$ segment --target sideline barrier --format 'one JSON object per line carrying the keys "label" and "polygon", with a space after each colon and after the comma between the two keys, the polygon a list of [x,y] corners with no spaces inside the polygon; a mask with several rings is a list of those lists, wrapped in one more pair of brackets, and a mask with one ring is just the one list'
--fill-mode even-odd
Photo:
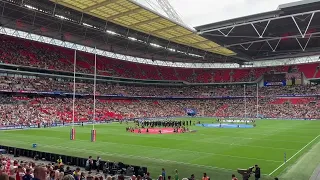
{"label": "sideline barrier", "polygon": [[[66,165],[72,165],[85,168],[87,158],[69,156],[58,154],[52,153],[33,150],[20,148],[13,147],[0,145],[0,149],[1,149],[7,152],[6,153],[14,155],[14,157],[18,157],[21,156],[30,158],[34,159],[38,159],[40,160],[45,159],[46,161],[50,161],[56,163],[59,157],[60,156],[61,156],[62,162]],[[127,168],[130,166],[134,168],[134,173],[136,174],[147,173],[147,167],[142,167],[133,165],[129,165],[118,162],[117,164],[119,165],[118,169]],[[108,164],[108,167],[112,167],[114,166],[114,162],[107,161],[101,161],[101,165]],[[93,160],[93,164],[95,165],[97,160]],[[29,145],[32,146],[32,144]]]}

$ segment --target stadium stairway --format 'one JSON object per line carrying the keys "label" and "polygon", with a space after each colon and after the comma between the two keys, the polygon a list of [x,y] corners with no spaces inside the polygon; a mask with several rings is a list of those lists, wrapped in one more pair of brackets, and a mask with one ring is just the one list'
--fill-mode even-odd
{"label": "stadium stairway", "polygon": [[217,109],[214,115],[215,116],[220,117],[228,115],[226,113],[225,115],[225,110],[230,106],[227,104],[222,105],[220,108]]}
{"label": "stadium stairway", "polygon": [[269,104],[282,104],[288,101],[288,99],[282,98],[279,98],[275,99],[269,102]]}
{"label": "stadium stairway", "polygon": [[[316,70],[314,74],[313,78],[320,78],[320,71],[319,70],[320,68],[316,68]],[[320,67],[320,64],[317,66]]]}

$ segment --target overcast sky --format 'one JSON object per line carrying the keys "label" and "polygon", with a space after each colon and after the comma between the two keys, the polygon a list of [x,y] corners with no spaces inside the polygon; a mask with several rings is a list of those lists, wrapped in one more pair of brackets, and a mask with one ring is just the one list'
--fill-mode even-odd
{"label": "overcast sky", "polygon": [[[298,0],[168,0],[183,20],[188,26],[193,27],[206,24],[234,18],[248,15],[255,14],[268,11],[276,10],[279,5],[296,1]],[[135,0],[149,7],[152,2],[156,3],[156,0]]]}

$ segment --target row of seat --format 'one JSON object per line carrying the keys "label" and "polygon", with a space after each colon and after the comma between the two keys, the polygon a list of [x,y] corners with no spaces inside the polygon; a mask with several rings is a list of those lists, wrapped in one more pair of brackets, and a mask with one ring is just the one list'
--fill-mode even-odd
{"label": "row of seat", "polygon": [[[142,79],[163,80],[178,80],[192,82],[208,83],[239,82],[255,81],[264,74],[272,71],[277,72],[288,72],[289,68],[297,69],[298,71],[303,72],[306,78],[320,78],[319,63],[304,64],[292,66],[281,66],[275,67],[253,68],[231,69],[203,69],[181,68],[166,67],[135,63],[126,61],[98,56],[97,59],[97,66],[98,74],[108,76]],[[73,50],[60,47],[37,42],[29,41],[3,35],[0,38],[1,43],[0,58],[1,62],[9,64],[13,64],[65,71],[73,71],[74,55],[74,51]],[[76,71],[84,73],[94,73],[94,56],[95,55],[83,52],[77,52],[76,64],[77,66]]]}

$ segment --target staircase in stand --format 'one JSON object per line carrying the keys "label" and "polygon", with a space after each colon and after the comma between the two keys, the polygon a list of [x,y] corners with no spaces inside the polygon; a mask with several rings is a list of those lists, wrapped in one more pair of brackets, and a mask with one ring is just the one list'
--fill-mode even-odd
{"label": "staircase in stand", "polygon": [[218,116],[219,117],[228,115],[226,113],[225,115],[225,111],[228,107],[228,104],[226,104],[222,105],[220,108],[216,109],[218,110],[216,111],[214,116]]}

